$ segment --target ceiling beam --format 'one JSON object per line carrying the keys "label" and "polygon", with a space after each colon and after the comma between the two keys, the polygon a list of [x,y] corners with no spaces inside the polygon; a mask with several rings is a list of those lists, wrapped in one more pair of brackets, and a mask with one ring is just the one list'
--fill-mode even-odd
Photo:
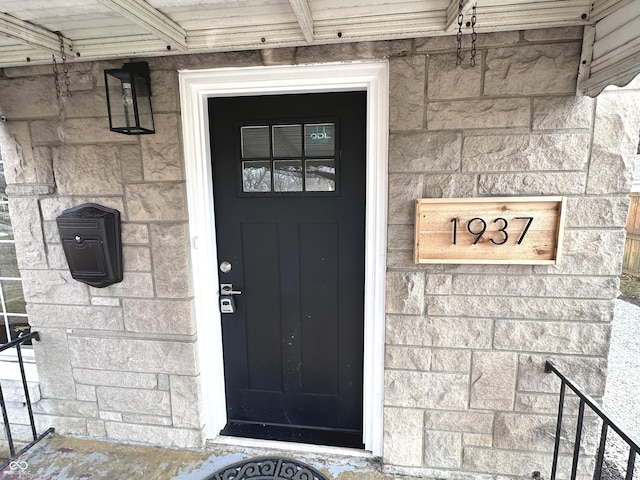
{"label": "ceiling beam", "polygon": [[[445,31],[452,31],[456,26],[457,28],[458,17],[460,10],[460,0],[450,0],[447,10],[446,18]],[[472,6],[475,2],[475,0],[462,0],[462,13],[465,14],[470,10]]]}
{"label": "ceiling beam", "polygon": [[187,50],[186,31],[181,26],[143,0],[99,0],[102,4],[126,17],[133,22],[146,29],[169,44],[169,46],[185,51]]}
{"label": "ceiling beam", "polygon": [[289,0],[290,3],[307,43],[313,43],[314,39],[314,20],[307,0]]}
{"label": "ceiling beam", "polygon": [[[60,52],[60,47],[61,39],[57,33],[52,32],[34,24],[23,21],[5,13],[0,13],[0,33],[13,39],[21,43],[56,54]],[[70,48],[71,42],[63,37],[61,38],[65,46]]]}

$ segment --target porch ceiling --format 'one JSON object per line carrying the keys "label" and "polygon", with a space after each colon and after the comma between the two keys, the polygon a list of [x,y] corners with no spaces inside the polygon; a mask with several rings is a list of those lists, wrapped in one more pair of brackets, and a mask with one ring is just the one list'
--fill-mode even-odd
{"label": "porch ceiling", "polygon": [[[158,56],[176,53],[195,53],[310,45],[445,35],[455,35],[458,28],[457,21],[459,0],[110,0],[0,0],[0,67],[50,63],[54,53],[59,56],[61,37],[69,60],[88,60]],[[481,33],[550,27],[594,25],[600,20],[638,0],[477,0],[477,31]],[[462,0],[467,21],[474,0]],[[468,34],[470,29],[464,25],[463,31]]]}

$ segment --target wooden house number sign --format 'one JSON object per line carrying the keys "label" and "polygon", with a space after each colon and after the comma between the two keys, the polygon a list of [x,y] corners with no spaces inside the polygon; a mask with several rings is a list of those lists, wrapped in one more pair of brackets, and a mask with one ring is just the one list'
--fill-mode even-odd
{"label": "wooden house number sign", "polygon": [[518,197],[508,198],[416,199],[415,240],[415,264],[437,263],[514,264],[556,264],[560,262],[565,210],[565,197]]}

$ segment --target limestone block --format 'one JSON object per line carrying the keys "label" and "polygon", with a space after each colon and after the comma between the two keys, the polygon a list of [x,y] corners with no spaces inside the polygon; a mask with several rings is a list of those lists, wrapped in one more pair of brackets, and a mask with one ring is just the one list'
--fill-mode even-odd
{"label": "limestone block", "polygon": [[17,121],[8,123],[0,128],[0,141],[2,145],[2,156],[5,179],[7,184],[23,183],[52,184],[53,180],[50,152],[48,148],[40,148],[34,149],[31,143],[31,136],[28,122]]}
{"label": "limestone block", "polygon": [[57,120],[36,120],[30,122],[31,140],[34,145],[40,144],[43,145],[58,145],[62,140],[62,133],[59,127],[59,124]]}
{"label": "limestone block", "polygon": [[431,368],[433,371],[454,372],[470,372],[471,358],[471,352],[466,350],[433,349],[432,354],[432,363]]}
{"label": "limestone block", "polygon": [[[173,69],[167,70],[152,69],[150,73],[151,89],[152,93],[157,92],[152,98],[152,106],[154,114],[154,122],[156,113],[167,112],[174,112],[179,111],[179,103],[178,94],[179,90],[178,81],[178,71]],[[156,134],[159,132],[156,129]]]}
{"label": "limestone block", "polygon": [[484,434],[464,433],[462,436],[463,449],[466,446],[470,446],[491,447],[493,442],[493,437],[489,434]]}
{"label": "limestone block", "polygon": [[262,65],[259,51],[244,51],[181,55],[175,55],[151,58],[149,59],[149,63],[151,71],[158,70],[170,70],[177,71],[187,68],[191,69],[235,67],[258,66]]}
{"label": "limestone block", "polygon": [[40,341],[32,343],[37,362],[41,394],[43,398],[76,399],[75,385],[73,380],[68,350],[66,343],[67,339],[64,331],[57,329],[37,328],[40,335]]}
{"label": "limestone block", "polygon": [[[38,432],[43,432],[50,427],[54,427],[56,434],[63,436],[85,436],[87,433],[87,419],[74,417],[51,415],[38,414],[35,419],[36,421],[36,428]],[[34,437],[30,437],[30,442]]]}
{"label": "limestone block", "polygon": [[413,250],[414,242],[414,229],[412,225],[397,225],[392,224],[388,225],[387,244],[389,250]]}
{"label": "limestone block", "polygon": [[0,98],[2,98],[2,106],[3,114],[12,120],[35,118],[56,117],[59,112],[59,107],[56,98],[56,92],[50,76],[7,79],[0,80]]}
{"label": "limestone block", "polygon": [[[40,198],[40,208],[42,217],[44,222],[45,231],[47,227],[47,223],[55,224],[56,217],[60,215],[63,210],[86,202],[98,203],[104,206],[118,210],[121,214],[121,220],[126,221],[126,212],[124,206],[122,197],[104,196],[105,197],[97,196],[49,196]],[[51,243],[61,243],[55,226],[55,234],[52,239]]]}
{"label": "limestone block", "polygon": [[122,421],[125,423],[129,423],[151,425],[157,425],[168,426],[172,425],[172,421],[171,417],[154,415],[134,414],[122,414]]}
{"label": "limestone block", "polygon": [[434,296],[427,299],[427,311],[429,315],[442,316],[467,316],[471,312],[490,318],[537,319],[562,320],[588,322],[611,322],[613,305],[612,300],[595,300],[575,298],[541,298],[527,297],[469,296],[452,296],[446,297]]}
{"label": "limestone block", "polygon": [[441,468],[458,468],[461,466],[462,454],[462,435],[459,433],[451,432],[433,431],[427,430],[425,433],[424,445],[425,453],[424,462],[426,467]]}
{"label": "limestone block", "polygon": [[468,174],[455,174],[435,175],[431,174],[424,177],[424,198],[444,198],[473,197],[477,196],[477,176]]}
{"label": "limestone block", "polygon": [[138,246],[125,246],[123,248],[123,267],[124,271],[134,272],[143,271],[151,271],[151,261],[150,250],[148,247]]}
{"label": "limestone block", "polygon": [[90,300],[92,305],[97,306],[121,307],[121,303],[119,298],[101,297],[94,297],[92,296]]}
{"label": "limestone block", "polygon": [[156,130],[156,134],[152,135],[145,135],[141,137],[141,147],[144,177],[146,181],[168,181],[181,180],[184,178],[181,160],[180,141],[180,132],[178,118],[176,114],[162,114],[160,115],[154,115],[154,122]]}
{"label": "limestone block", "polygon": [[430,102],[427,106],[427,129],[432,130],[455,130],[464,129],[497,128],[527,127],[530,122],[530,100],[522,98],[499,98],[493,99]]}
{"label": "limestone block", "polygon": [[296,52],[296,48],[271,48],[260,50],[263,66],[285,65],[291,65],[295,64]]}
{"label": "limestone block", "polygon": [[322,62],[352,61],[358,59],[371,59],[375,60],[388,57],[405,54],[412,50],[411,40],[393,40],[391,41],[369,42],[341,43],[332,45],[322,45],[303,47],[298,48],[296,52],[296,62],[300,64]]}
{"label": "limestone block", "polygon": [[154,183],[150,184],[138,184],[128,185],[125,187],[126,199],[128,207],[129,217],[130,221],[181,221],[186,220],[186,211],[185,202],[184,185],[180,183]]}
{"label": "limestone block", "polygon": [[95,402],[90,402],[68,399],[56,399],[44,398],[32,406],[34,413],[72,417],[97,418],[98,414],[97,406]]}
{"label": "limestone block", "polygon": [[415,217],[415,200],[423,197],[423,176],[419,175],[399,174],[389,174],[389,199],[388,216],[390,224],[413,224]]}
{"label": "limestone block", "polygon": [[549,28],[539,29],[523,30],[523,36],[524,40],[532,42],[537,41],[547,41],[570,40],[582,40],[583,28],[579,26],[577,27],[567,27]]}
{"label": "limestone block", "polygon": [[116,440],[130,442],[140,442],[154,445],[155,446],[181,448],[200,448],[202,445],[201,435],[199,430],[195,430],[181,429],[163,426],[148,425],[128,424],[116,422],[104,422],[108,437],[112,440]]}
{"label": "limestone block", "polygon": [[385,404],[389,406],[435,409],[456,410],[464,409],[468,403],[469,397],[468,386],[469,378],[467,374],[460,374],[391,370],[385,372]]}
{"label": "limestone block", "polygon": [[[432,36],[434,37],[419,38],[415,40],[415,44],[416,52],[421,53],[428,53],[440,50],[456,50],[456,39],[452,36]],[[477,41],[477,45],[481,48],[510,45],[520,43],[520,32],[515,31],[513,32],[502,32],[478,34]],[[471,42],[470,35],[464,29],[462,39],[463,49],[467,49]]]}
{"label": "limestone block", "polygon": [[102,438],[106,437],[106,430],[104,426],[104,421],[100,420],[96,420],[88,419],[87,422],[87,431],[89,436],[98,438]]}
{"label": "limestone block", "polygon": [[384,407],[384,457],[385,463],[396,465],[409,466],[422,466],[423,446],[423,410]]}
{"label": "limestone block", "polygon": [[144,178],[143,175],[143,169],[141,149],[139,145],[119,145],[119,151],[120,161],[122,169],[122,178],[124,183],[129,183],[142,182]]}
{"label": "limestone block", "polygon": [[123,143],[138,144],[139,138],[134,135],[125,135],[109,131],[109,123],[107,115],[103,113],[99,117],[93,118],[73,118],[64,120],[58,127],[58,133],[62,141],[67,145],[76,144],[119,144]]}
{"label": "limestone block", "polygon": [[427,96],[431,99],[450,99],[479,97],[481,93],[482,71],[482,51],[478,53],[476,58],[477,66],[471,67],[469,63],[470,53],[466,50],[462,55],[462,62],[460,66],[456,66],[456,53],[450,53],[428,56],[428,67]]}
{"label": "limestone block", "polygon": [[199,384],[198,377],[171,375],[170,380],[171,416],[174,426],[178,427],[197,428],[201,427],[198,408],[200,404],[199,399]]}
{"label": "limestone block", "polygon": [[195,322],[192,313],[190,301],[170,300],[143,300],[125,299],[123,302],[124,315],[126,330],[134,332],[144,332],[161,334],[192,335],[196,333]]}
{"label": "limestone block", "polygon": [[73,368],[73,377],[78,384],[132,388],[151,389],[157,388],[157,378],[155,374],[147,373],[140,373],[124,371],[99,370],[82,368]]}
{"label": "limestone block", "polygon": [[[519,356],[518,377],[518,392],[538,392],[555,394],[555,407],[557,411],[558,394],[560,389],[560,381],[554,373],[544,373],[546,359],[551,359],[567,374],[592,396],[597,397],[604,395],[605,387],[607,360],[603,357],[577,357],[560,355],[556,353],[563,350],[558,350],[550,355],[543,356],[539,355],[524,354]],[[609,345],[601,345],[601,349],[606,351]],[[597,339],[593,338],[594,344]]]}
{"label": "limestone block", "polygon": [[462,171],[481,172],[522,171],[562,171],[583,170],[587,166],[590,144],[590,134],[566,134],[552,135],[542,134],[540,135],[503,135],[469,136],[465,138],[462,155]]}
{"label": "limestone block", "polygon": [[137,388],[128,388],[97,386],[96,391],[98,400],[98,404],[101,411],[115,411],[123,413],[143,413],[149,415],[169,416],[171,412],[170,398],[167,392],[156,390],[149,390]]}
{"label": "limestone block", "polygon": [[153,279],[151,273],[139,272],[129,272],[125,271],[122,282],[116,283],[104,288],[100,288],[90,287],[90,294],[95,297],[106,296],[127,297],[150,298],[154,296],[153,289]]}
{"label": "limestone block", "polygon": [[[93,90],[94,87],[93,82],[93,76],[89,65],[87,65],[86,70],[72,71],[70,69],[69,76],[70,83],[69,87],[70,91],[77,92]],[[103,109],[106,113],[106,100],[103,104]]]}
{"label": "limestone block", "polygon": [[90,303],[87,285],[76,281],[72,279],[69,271],[37,270],[23,270],[21,274],[25,299],[29,303],[67,304],[78,305],[87,305]]}
{"label": "limestone block", "polygon": [[69,268],[69,266],[65,256],[63,248],[61,244],[56,245],[52,244],[49,244],[46,251],[47,255],[48,263],[50,269],[60,270],[64,270]]}
{"label": "limestone block", "polygon": [[101,338],[70,336],[68,340],[68,348],[71,365],[75,368],[116,370],[128,372],[151,372],[190,375],[196,375],[195,347],[193,343],[187,343],[172,341],[143,340],[124,338]]}
{"label": "limestone block", "polygon": [[425,295],[425,277],[423,272],[387,272],[386,302],[386,309],[387,313],[409,314],[420,314],[424,311]]}
{"label": "limestone block", "polygon": [[625,238],[624,231],[620,230],[565,230],[561,265],[550,266],[534,266],[534,274],[556,274],[560,273],[571,275],[597,275],[618,276],[621,270]]}
{"label": "limestone block", "polygon": [[100,419],[104,421],[111,421],[122,422],[122,413],[116,412],[100,411],[99,414]]}
{"label": "limestone block", "polygon": [[424,56],[410,56],[390,59],[390,90],[389,121],[391,130],[417,130],[422,129],[424,124],[425,86],[425,68],[426,62]]}
{"label": "limestone block", "polygon": [[457,171],[460,165],[461,135],[456,132],[404,132],[390,135],[389,144],[389,171],[394,172],[444,172]]}
{"label": "limestone block", "polygon": [[426,287],[426,293],[429,295],[450,295],[452,292],[452,275],[427,274],[426,279],[427,280]]}
{"label": "limestone block", "polygon": [[97,402],[96,388],[95,386],[87,385],[76,384],[76,389],[77,399],[81,401],[93,402]]}
{"label": "limestone block", "polygon": [[123,194],[122,177],[119,156],[119,150],[117,146],[103,145],[101,146],[76,146],[54,147],[53,152],[53,162],[58,190],[61,195],[119,195]]}
{"label": "limestone block", "polygon": [[129,244],[149,244],[149,235],[148,226],[145,224],[138,224],[123,222],[122,225],[122,242],[124,245]]}
{"label": "limestone block", "polygon": [[578,42],[568,43],[542,44],[536,45],[489,49],[486,58],[486,68],[484,86],[484,95],[523,95],[563,93],[574,93],[576,88],[576,79],[582,45]]}
{"label": "limestone block", "polygon": [[625,226],[629,205],[629,197],[625,195],[616,197],[601,196],[595,197],[572,197],[567,199],[567,208],[566,227],[570,228],[575,227],[581,228],[588,227],[603,228],[612,227],[617,228]]}
{"label": "limestone block", "polygon": [[478,193],[483,196],[495,196],[516,195],[520,196],[551,195],[576,195],[585,193],[587,179],[585,173],[564,173],[548,172],[543,174],[537,173],[485,174],[479,176],[478,185]]}
{"label": "limestone block", "polygon": [[151,224],[150,229],[155,287],[156,293],[158,297],[182,298],[192,296],[191,276],[188,229],[186,224]]}
{"label": "limestone block", "polygon": [[522,350],[546,353],[553,353],[560,352],[568,354],[597,355],[602,356],[607,354],[610,331],[610,325],[602,323],[597,324],[582,322],[561,322],[496,320],[494,345],[497,349],[512,350]]}
{"label": "limestone block", "polygon": [[550,474],[553,454],[534,452],[523,452],[514,450],[510,448],[506,450],[502,450],[495,448],[488,448],[467,446],[464,450],[463,455],[463,467],[466,471],[470,471],[495,475],[507,475],[511,478],[515,476],[525,478],[531,478],[534,471],[541,472],[541,478],[550,478]]}
{"label": "limestone block", "polygon": [[451,292],[457,295],[481,295],[522,296],[524,292],[531,297],[567,297],[597,299],[612,299],[617,295],[618,277],[551,276],[491,275],[454,275]]}
{"label": "limestone block", "polygon": [[463,432],[479,434],[491,434],[493,430],[494,414],[492,413],[473,411],[465,410],[467,411],[425,411],[425,428],[429,430],[441,430],[455,432]]}
{"label": "limestone block", "polygon": [[508,410],[513,408],[516,381],[517,365],[517,354],[496,352],[474,352],[472,362],[471,387],[471,408],[494,410]]}
{"label": "limestone block", "polygon": [[385,349],[385,368],[390,369],[410,370],[421,371],[429,371],[431,366],[431,352],[428,348],[387,345]]}
{"label": "limestone block", "polygon": [[[3,375],[2,382],[2,392],[4,400],[9,404],[15,404],[9,406],[14,409],[20,406],[25,402],[25,395],[22,380],[14,379],[8,379]],[[41,399],[41,394],[38,381],[27,381],[27,390],[31,402],[36,403]],[[18,373],[18,367],[16,367],[17,378],[21,378]],[[5,365],[3,365],[3,374],[7,373],[5,370]]]}
{"label": "limestone block", "polygon": [[61,96],[64,112],[67,119],[76,118],[107,117],[108,114],[106,98],[106,94],[104,90],[95,90],[92,89],[84,91],[77,91],[73,93],[72,98],[65,95]]}
{"label": "limestone block", "polygon": [[9,209],[15,242],[15,246],[18,266],[21,270],[34,269],[47,269],[46,251],[44,241],[39,205],[37,198],[19,198],[9,197]]}
{"label": "limestone block", "polygon": [[640,92],[628,92],[624,94],[612,93],[600,95],[597,100],[593,142],[587,190],[587,194],[628,193],[630,189],[637,150],[638,140],[638,132],[640,128],[640,112],[637,107],[640,103]]}
{"label": "limestone block", "polygon": [[159,373],[157,376],[158,389],[160,390],[169,391],[170,387],[170,378],[168,374]]}
{"label": "limestone block", "polygon": [[491,347],[492,320],[477,318],[444,318],[389,315],[387,319],[386,326],[387,344],[404,345],[415,345],[440,347],[486,349]]}
{"label": "limestone block", "polygon": [[586,129],[592,128],[595,99],[585,96],[581,97],[571,96],[561,96],[559,97],[537,97],[533,99],[533,113],[532,126],[534,130]]}
{"label": "limestone block", "polygon": [[480,264],[476,265],[472,264],[464,264],[456,265],[453,264],[449,265],[445,265],[442,273],[457,274],[493,275],[532,275],[532,267],[528,265],[522,265]]}
{"label": "limestone block", "polygon": [[28,310],[31,325],[35,328],[45,327],[46,328],[75,328],[99,330],[124,330],[123,314],[121,308],[113,307],[89,306],[79,305],[64,305],[30,304]]}

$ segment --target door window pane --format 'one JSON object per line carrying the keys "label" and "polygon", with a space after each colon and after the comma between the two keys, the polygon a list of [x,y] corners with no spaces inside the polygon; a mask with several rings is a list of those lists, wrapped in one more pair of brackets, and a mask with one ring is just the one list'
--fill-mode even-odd
{"label": "door window pane", "polygon": [[302,160],[288,161],[278,160],[274,162],[274,191],[280,192],[297,191],[303,191],[302,168]]}
{"label": "door window pane", "polygon": [[241,128],[242,156],[243,159],[259,158],[270,158],[269,130],[269,126],[250,126]]}
{"label": "door window pane", "polygon": [[20,274],[18,268],[15,247],[12,243],[0,243],[0,277],[14,277],[19,278]]}
{"label": "door window pane", "polygon": [[307,160],[305,173],[306,177],[306,191],[335,191],[336,187],[335,161],[331,159],[332,160]]}
{"label": "door window pane", "polygon": [[305,125],[305,154],[308,156],[334,156],[335,152],[335,125],[332,123],[325,123],[323,124],[309,124]]}
{"label": "door window pane", "polygon": [[282,125],[280,126],[273,126],[273,153],[274,157],[285,158],[300,158],[302,155],[302,150],[301,125]]}
{"label": "door window pane", "polygon": [[243,192],[271,192],[271,161],[243,161]]}

